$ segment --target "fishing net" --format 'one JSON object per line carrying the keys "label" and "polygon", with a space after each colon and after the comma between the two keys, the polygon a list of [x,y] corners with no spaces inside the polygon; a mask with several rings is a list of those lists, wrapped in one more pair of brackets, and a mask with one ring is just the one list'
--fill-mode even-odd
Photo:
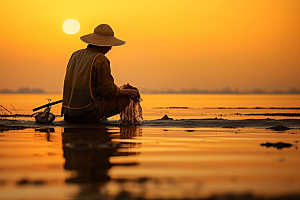
{"label": "fishing net", "polygon": [[[143,121],[142,112],[142,108],[140,104],[140,103],[142,100],[139,94],[138,97],[135,99],[130,99],[126,97],[122,97],[118,99],[118,104],[120,111],[121,109],[120,116],[119,125],[128,126],[132,126],[141,125]],[[132,86],[127,83],[120,88],[123,89],[128,89],[126,88],[132,89],[136,89],[138,92],[137,88],[136,88]]]}

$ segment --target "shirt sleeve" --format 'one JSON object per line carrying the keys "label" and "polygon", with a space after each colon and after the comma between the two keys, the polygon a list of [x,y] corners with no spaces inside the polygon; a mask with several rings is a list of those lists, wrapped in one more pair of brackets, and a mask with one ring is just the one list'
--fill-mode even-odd
{"label": "shirt sleeve", "polygon": [[111,98],[112,97],[116,97],[120,95],[120,91],[119,87],[115,86],[114,79],[111,74],[111,70],[109,64],[109,62],[105,56],[101,55],[99,55],[95,60],[93,66],[92,76],[96,87],[99,95],[105,97]]}

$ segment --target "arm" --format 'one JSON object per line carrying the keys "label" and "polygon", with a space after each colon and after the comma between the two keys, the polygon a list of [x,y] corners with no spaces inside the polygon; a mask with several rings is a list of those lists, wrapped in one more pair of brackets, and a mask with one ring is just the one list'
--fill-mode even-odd
{"label": "arm", "polygon": [[111,97],[116,97],[120,95],[120,89],[114,83],[114,78],[112,77],[110,68],[108,60],[103,56],[99,55],[96,60],[93,66],[96,70],[96,86],[98,89],[100,95],[106,97],[110,98]]}
{"label": "arm", "polygon": [[131,99],[137,99],[139,95],[138,91],[134,89],[132,89],[126,88],[128,89],[120,89],[120,95],[124,95],[129,97]]}
{"label": "arm", "polygon": [[122,95],[127,96],[132,99],[137,99],[139,95],[139,91],[136,89],[128,88],[124,88],[120,89],[114,84],[114,80],[111,74],[111,72],[109,64],[105,57],[103,57],[100,55],[96,60],[94,64],[97,70],[97,80],[96,84],[98,89],[101,96],[112,97],[116,97]]}

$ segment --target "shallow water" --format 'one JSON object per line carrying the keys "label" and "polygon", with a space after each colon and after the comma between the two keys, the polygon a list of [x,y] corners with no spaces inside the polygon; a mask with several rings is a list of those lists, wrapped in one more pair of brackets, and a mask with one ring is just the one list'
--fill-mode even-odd
{"label": "shallow water", "polygon": [[[278,119],[293,118],[300,119],[300,95],[287,95],[260,94],[262,95],[248,94],[229,95],[223,94],[163,94],[142,94],[142,98],[143,116],[145,120],[161,119],[165,114],[174,119],[195,119],[210,118],[237,119],[262,119],[267,118]],[[32,109],[38,107],[47,103],[46,97],[53,100],[51,101],[56,101],[62,98],[62,94],[0,94],[0,105],[2,105],[14,114],[16,113],[13,107],[16,109],[19,114],[32,114]],[[264,114],[266,113],[295,113],[299,116],[265,116],[261,115],[255,116],[245,114]],[[53,105],[51,112],[56,115],[60,115],[61,104]],[[115,120],[118,119],[118,115],[109,119]],[[32,118],[27,118],[27,120],[35,120]]]}
{"label": "shallow water", "polygon": [[[25,129],[27,130],[9,131],[0,133],[0,199],[126,199],[144,198],[153,199],[189,199],[202,198],[230,193],[237,194],[251,193],[256,196],[269,197],[300,193],[300,159],[299,152],[300,130],[289,130],[282,133],[264,129],[225,129],[199,128],[193,129],[171,128],[166,129],[158,128],[112,128],[98,127],[96,128],[59,128],[43,130]],[[280,149],[273,147],[268,148],[260,145],[267,142],[275,143],[282,142],[293,144],[292,146]]]}

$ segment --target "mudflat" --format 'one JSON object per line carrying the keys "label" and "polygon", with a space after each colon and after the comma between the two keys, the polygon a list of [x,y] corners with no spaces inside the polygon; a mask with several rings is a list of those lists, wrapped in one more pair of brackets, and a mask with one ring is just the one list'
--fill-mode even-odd
{"label": "mudflat", "polygon": [[[190,128],[252,128],[270,128],[278,126],[282,126],[294,129],[300,128],[300,119],[256,119],[234,120],[230,120],[224,119],[217,118],[213,119],[192,119],[170,120],[171,119],[164,120],[160,119],[156,120],[144,120],[140,127],[157,127]],[[4,119],[0,119],[0,130],[13,130],[29,128],[34,128],[43,127],[47,128],[60,127],[74,127],[72,128],[81,127],[102,127],[100,126],[109,127],[119,127],[117,120],[109,120],[103,121],[96,123],[68,123],[62,120],[53,122],[48,124],[39,124],[32,120],[18,120]]]}

